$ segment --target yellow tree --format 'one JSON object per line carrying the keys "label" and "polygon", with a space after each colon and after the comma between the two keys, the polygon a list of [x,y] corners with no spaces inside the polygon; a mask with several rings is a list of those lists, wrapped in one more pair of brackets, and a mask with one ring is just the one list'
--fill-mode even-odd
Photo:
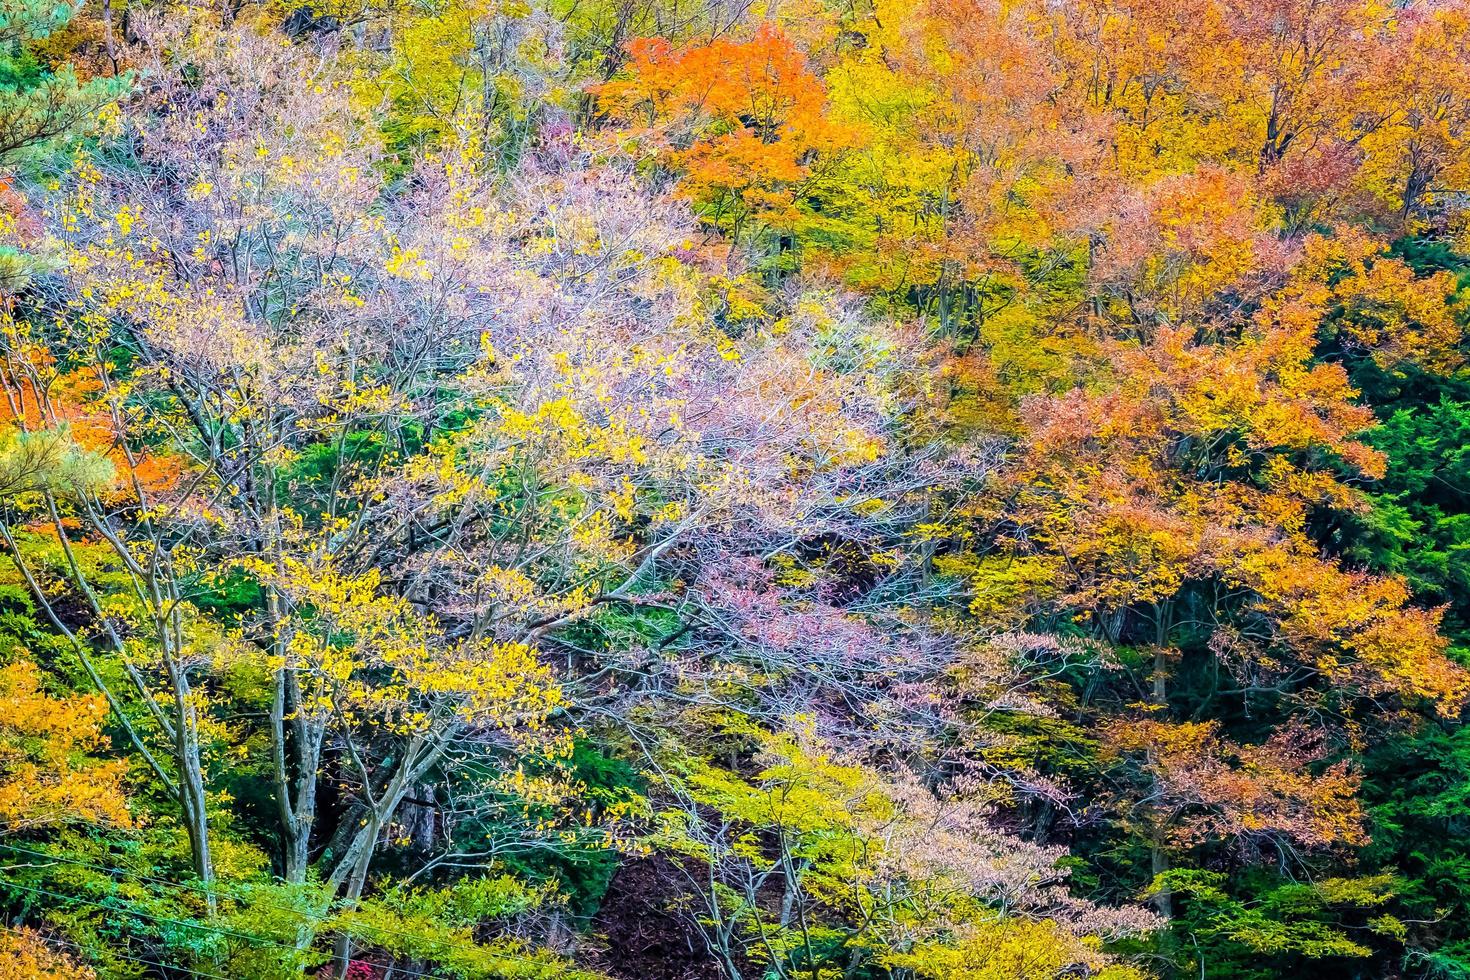
{"label": "yellow tree", "polygon": [[53,951],[39,934],[32,930],[22,929],[0,929],[0,980],[93,980],[95,973],[69,956]]}
{"label": "yellow tree", "polygon": [[101,761],[92,755],[107,744],[101,728],[109,708],[100,694],[55,698],[42,691],[40,673],[33,663],[17,659],[0,669],[0,790],[0,836],[74,822],[129,827],[132,823],[123,784],[129,765],[123,760]]}
{"label": "yellow tree", "polygon": [[1370,191],[1397,214],[1407,231],[1430,216],[1465,183],[1470,157],[1465,139],[1470,122],[1470,93],[1461,62],[1470,29],[1470,11],[1460,2],[1405,9],[1398,19],[1393,56],[1385,60],[1384,69],[1362,88],[1363,97],[1379,101],[1395,109],[1383,125],[1365,136],[1361,144],[1365,155],[1361,179]]}

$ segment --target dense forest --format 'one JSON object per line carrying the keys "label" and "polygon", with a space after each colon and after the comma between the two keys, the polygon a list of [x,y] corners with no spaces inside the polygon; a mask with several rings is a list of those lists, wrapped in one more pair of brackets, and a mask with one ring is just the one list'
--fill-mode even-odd
{"label": "dense forest", "polygon": [[1470,0],[0,0],[0,978],[7,980],[557,980],[1470,980],[1470,260]]}

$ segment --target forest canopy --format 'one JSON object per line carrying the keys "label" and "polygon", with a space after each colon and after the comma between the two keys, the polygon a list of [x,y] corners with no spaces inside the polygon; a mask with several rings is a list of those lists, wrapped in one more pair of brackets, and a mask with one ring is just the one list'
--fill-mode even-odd
{"label": "forest canopy", "polygon": [[328,980],[1071,980],[1470,979],[1470,194],[1470,0],[0,0],[0,978]]}

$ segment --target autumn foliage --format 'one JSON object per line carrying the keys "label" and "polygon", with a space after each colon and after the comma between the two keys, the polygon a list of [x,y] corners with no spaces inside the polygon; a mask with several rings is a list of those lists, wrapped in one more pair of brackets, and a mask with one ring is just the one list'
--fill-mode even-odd
{"label": "autumn foliage", "polygon": [[1470,741],[1461,725],[1470,695],[1470,82],[1470,6],[1461,0],[795,0],[750,4],[650,0],[41,5],[9,0],[0,25],[0,771],[0,976],[456,977],[465,980],[797,980],[1451,978],[1470,973]]}

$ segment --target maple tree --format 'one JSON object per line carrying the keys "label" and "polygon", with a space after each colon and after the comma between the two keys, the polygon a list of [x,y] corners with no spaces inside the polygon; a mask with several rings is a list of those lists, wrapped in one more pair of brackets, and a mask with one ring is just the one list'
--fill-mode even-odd
{"label": "maple tree", "polygon": [[638,125],[629,135],[652,139],[661,150],[665,165],[677,172],[680,191],[700,205],[700,213],[713,228],[727,230],[732,244],[738,244],[751,223],[778,233],[787,232],[801,219],[801,204],[854,137],[827,114],[823,86],[795,45],[776,27],[764,23],[745,40],[718,38],[677,47],[661,38],[641,39],[628,44],[628,79],[611,81],[594,89],[605,111],[618,113]]}

